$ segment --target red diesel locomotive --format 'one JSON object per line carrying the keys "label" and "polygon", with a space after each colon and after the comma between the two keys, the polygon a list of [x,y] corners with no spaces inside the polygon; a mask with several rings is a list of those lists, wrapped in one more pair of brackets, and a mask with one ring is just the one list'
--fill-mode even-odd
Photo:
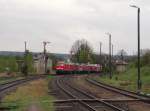
{"label": "red diesel locomotive", "polygon": [[65,63],[61,62],[57,64],[55,68],[56,72],[56,74],[68,74],[83,73],[98,73],[102,71],[102,66],[98,64],[81,64],[69,63]]}

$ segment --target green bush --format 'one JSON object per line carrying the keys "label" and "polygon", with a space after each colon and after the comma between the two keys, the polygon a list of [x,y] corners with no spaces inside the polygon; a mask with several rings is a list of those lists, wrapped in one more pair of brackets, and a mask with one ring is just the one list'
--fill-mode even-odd
{"label": "green bush", "polygon": [[141,65],[144,66],[150,66],[150,52],[149,51],[147,52],[142,56],[141,61]]}
{"label": "green bush", "polygon": [[11,72],[13,72],[17,71],[17,67],[16,58],[11,56],[0,56],[0,72],[2,72],[6,71],[7,66],[9,68]]}

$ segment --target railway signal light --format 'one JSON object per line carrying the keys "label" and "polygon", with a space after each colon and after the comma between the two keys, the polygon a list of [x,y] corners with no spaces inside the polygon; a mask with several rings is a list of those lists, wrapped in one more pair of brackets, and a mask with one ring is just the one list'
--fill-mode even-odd
{"label": "railway signal light", "polygon": [[46,75],[47,71],[47,63],[48,57],[46,53],[46,45],[52,42],[44,41],[43,42],[44,54],[44,60],[45,64],[44,67],[45,69],[44,70]]}

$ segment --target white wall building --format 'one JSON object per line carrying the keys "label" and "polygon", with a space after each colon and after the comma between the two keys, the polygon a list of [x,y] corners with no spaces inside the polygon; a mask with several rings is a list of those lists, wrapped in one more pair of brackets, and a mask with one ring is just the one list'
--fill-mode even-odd
{"label": "white wall building", "polygon": [[[41,54],[37,55],[34,59],[34,67],[37,74],[44,74],[45,72],[45,59],[43,54]],[[52,60],[48,58],[47,63],[47,72],[48,70],[50,74],[52,71]]]}

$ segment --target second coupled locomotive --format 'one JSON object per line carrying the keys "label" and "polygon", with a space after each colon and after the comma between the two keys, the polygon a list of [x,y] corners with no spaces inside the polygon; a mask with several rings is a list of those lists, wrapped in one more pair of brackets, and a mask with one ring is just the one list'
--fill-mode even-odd
{"label": "second coupled locomotive", "polygon": [[73,74],[77,73],[75,74],[82,73],[98,73],[102,71],[102,66],[98,64],[81,64],[69,63],[65,63],[61,62],[57,64],[55,68],[57,74]]}

